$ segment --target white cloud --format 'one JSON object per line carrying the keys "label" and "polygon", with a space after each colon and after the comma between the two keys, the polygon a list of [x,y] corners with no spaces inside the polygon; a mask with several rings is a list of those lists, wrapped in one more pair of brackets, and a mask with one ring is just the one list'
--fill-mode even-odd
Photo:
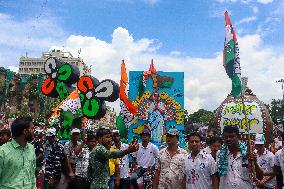
{"label": "white cloud", "polygon": [[19,67],[13,66],[8,66],[8,70],[9,69],[14,72],[18,73],[19,69]]}
{"label": "white cloud", "polygon": [[262,4],[268,4],[274,1],[272,0],[258,0],[256,1]]}
{"label": "white cloud", "polygon": [[255,12],[255,14],[259,12],[259,8],[257,6],[253,6],[251,7],[253,12],[254,14]]}
{"label": "white cloud", "polygon": [[[162,44],[159,40],[149,38],[137,39],[129,33],[127,29],[120,27],[116,28],[112,34],[112,40],[109,42],[99,39],[94,36],[89,36],[71,35],[65,38],[64,33],[54,22],[46,20],[42,22],[34,29],[29,42],[25,42],[27,33],[23,32],[29,30],[34,25],[32,21],[27,21],[19,22],[4,14],[0,14],[0,24],[3,26],[0,31],[0,66],[9,67],[15,69],[18,64],[18,60],[24,51],[25,47],[35,54],[30,56],[41,56],[41,52],[55,47],[60,48],[64,45],[65,50],[69,50],[75,57],[80,48],[82,49],[81,56],[88,65],[92,65],[92,74],[100,80],[110,78],[118,82],[120,78],[120,64],[122,59],[125,59],[128,71],[133,70],[145,70],[149,68],[150,61],[153,57],[157,69],[164,71],[183,71],[185,74],[185,107],[191,112],[195,111],[201,108],[212,110],[216,109],[220,103],[224,100],[231,89],[231,82],[226,74],[222,64],[222,49],[218,49],[214,58],[209,58],[189,57],[177,51],[165,55],[159,54],[159,49]],[[280,54],[270,48],[265,48],[260,34],[252,35],[238,36],[238,40],[240,45],[240,56],[243,76],[249,76],[249,86],[258,97],[266,103],[269,103],[272,98],[281,98],[281,88],[277,85],[275,81],[283,77],[283,70],[284,54]],[[110,104],[117,109],[119,108],[119,103],[115,102]]]}
{"label": "white cloud", "polygon": [[249,23],[256,20],[257,19],[256,16],[250,16],[252,17],[247,17],[242,19],[236,23],[236,27],[238,25]]}
{"label": "white cloud", "polygon": [[[155,44],[152,39],[146,39],[135,40],[133,36],[124,28],[119,27],[115,29],[112,35],[112,41],[108,43],[95,37],[81,36],[70,36],[65,43],[67,49],[76,54],[77,50],[81,47],[82,51],[82,56],[87,64],[92,66],[92,74],[99,79],[112,78],[118,82],[120,77],[120,63],[122,59],[125,59],[128,71],[133,70],[144,70],[148,69],[152,57],[157,69],[164,71],[184,71],[185,75],[185,107],[191,112],[195,111],[201,108],[212,110],[216,109],[220,103],[224,100],[231,89],[231,82],[226,74],[222,64],[222,55],[220,51],[214,58],[207,59],[195,57],[188,57],[182,54],[176,57],[176,54],[160,55],[158,51],[160,44]],[[277,54],[271,49],[263,47],[262,40],[260,35],[247,35],[238,37],[240,48],[240,56],[243,76],[248,76],[249,80],[248,85],[259,98],[267,103],[273,98],[281,98],[281,89],[274,82],[283,76],[281,69],[284,58],[284,54]],[[111,106],[118,108],[118,101]]]}

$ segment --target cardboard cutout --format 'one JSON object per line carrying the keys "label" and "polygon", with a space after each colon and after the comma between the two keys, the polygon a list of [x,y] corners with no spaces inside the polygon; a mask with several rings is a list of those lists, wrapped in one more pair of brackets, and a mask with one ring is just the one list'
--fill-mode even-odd
{"label": "cardboard cutout", "polygon": [[118,99],[119,95],[119,85],[113,81],[108,79],[104,80],[100,82],[95,78],[88,76],[82,76],[79,80],[77,84],[77,87],[80,92],[80,99],[82,108],[82,112],[84,116],[88,118],[97,119],[101,118],[105,115],[106,111],[106,106],[105,101],[113,102],[114,101]]}
{"label": "cardboard cutout", "polygon": [[162,72],[155,69],[153,61],[148,71],[141,72],[137,71],[131,71],[129,75],[129,98],[138,109],[137,114],[134,116],[138,119],[130,126],[128,131],[129,135],[129,141],[131,141],[133,137],[139,136],[144,128],[149,128],[151,131],[151,141],[159,147],[164,140],[166,131],[172,128],[177,128],[180,132],[180,146],[184,146],[185,144],[183,133],[184,129],[184,76],[183,72]]}

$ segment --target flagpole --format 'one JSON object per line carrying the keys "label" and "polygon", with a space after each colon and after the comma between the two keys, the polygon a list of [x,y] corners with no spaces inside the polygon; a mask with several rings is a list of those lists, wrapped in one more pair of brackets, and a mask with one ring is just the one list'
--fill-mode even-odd
{"label": "flagpole", "polygon": [[[246,107],[244,101],[244,93],[242,90],[241,95],[242,102],[244,115],[245,117],[245,124],[247,128],[246,127],[248,135],[248,136],[247,140],[248,138],[248,143],[249,153],[253,152],[252,151],[252,146],[251,144],[252,142],[250,134],[250,125],[248,124],[248,120],[246,111]],[[255,166],[251,161],[252,177],[254,178],[256,177],[256,173]]]}

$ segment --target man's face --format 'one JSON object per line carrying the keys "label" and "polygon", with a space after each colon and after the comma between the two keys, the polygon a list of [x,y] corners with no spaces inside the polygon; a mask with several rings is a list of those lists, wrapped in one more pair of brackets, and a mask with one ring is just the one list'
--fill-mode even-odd
{"label": "man's face", "polygon": [[213,137],[214,134],[213,131],[208,131],[207,134],[207,138],[209,138]]}
{"label": "man's face", "polygon": [[111,134],[107,134],[103,136],[102,135],[101,142],[102,140],[102,145],[103,145],[110,148],[112,144],[112,135]]}
{"label": "man's face", "polygon": [[115,142],[119,142],[120,138],[120,137],[119,133],[113,133],[112,138],[113,136],[113,141]]}
{"label": "man's face", "polygon": [[255,144],[255,147],[257,151],[260,151],[258,150],[263,151],[265,148],[264,144]]}
{"label": "man's face", "polygon": [[173,145],[177,145],[179,140],[177,136],[168,134],[166,136],[166,141],[168,145],[168,146]]}
{"label": "man's face", "polygon": [[214,142],[214,143],[210,145],[210,148],[212,152],[216,152],[221,149],[222,144],[218,141]]}
{"label": "man's face", "polygon": [[150,136],[151,135],[146,134],[142,134],[141,139],[142,137],[142,142],[149,142]]}
{"label": "man's face", "polygon": [[223,133],[223,136],[225,144],[230,147],[230,146],[234,146],[238,145],[239,139],[238,140],[238,135],[235,133]]}
{"label": "man's face", "polygon": [[80,138],[80,133],[73,133],[71,137],[72,142],[74,142],[74,143],[78,141]]}
{"label": "man's face", "polygon": [[88,141],[87,140],[87,145],[90,150],[92,150],[96,145],[97,141],[94,137],[94,139],[92,139]]}
{"label": "man's face", "polygon": [[24,130],[24,135],[27,142],[31,142],[34,138],[34,126],[32,122],[31,121],[28,128]]}
{"label": "man's face", "polygon": [[46,136],[46,139],[49,141],[47,142],[53,143],[55,140],[55,136]]}
{"label": "man's face", "polygon": [[0,133],[0,145],[4,144],[10,140],[10,136],[6,133]]}
{"label": "man's face", "polygon": [[201,142],[199,137],[197,136],[190,136],[189,140],[188,141],[188,145],[189,149],[191,149],[193,151],[200,151],[201,147]]}

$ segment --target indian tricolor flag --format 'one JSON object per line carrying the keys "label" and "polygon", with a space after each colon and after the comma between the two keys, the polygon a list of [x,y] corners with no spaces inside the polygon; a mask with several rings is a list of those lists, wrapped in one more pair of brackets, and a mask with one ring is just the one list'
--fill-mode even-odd
{"label": "indian tricolor flag", "polygon": [[81,104],[79,96],[78,89],[75,89],[68,97],[61,102],[58,106],[54,108],[53,113],[49,119],[48,120],[50,124],[59,120],[60,114],[59,108],[60,109],[64,111],[68,111],[72,113],[72,114],[76,114],[81,108]]}
{"label": "indian tricolor flag", "polygon": [[224,66],[226,70],[227,75],[229,76],[232,81],[232,88],[231,95],[235,97],[235,98],[240,96],[242,87],[241,80],[241,71],[239,53],[239,48],[235,32],[231,22],[227,10],[225,13],[225,39],[223,56],[223,60]]}
{"label": "indian tricolor flag", "polygon": [[123,59],[122,61],[121,67],[121,71],[120,90],[120,99],[121,115],[124,122],[127,127],[129,127],[135,120],[135,116],[137,113],[137,109],[139,108],[134,105],[133,104],[128,97],[128,78],[126,68],[124,61]]}

